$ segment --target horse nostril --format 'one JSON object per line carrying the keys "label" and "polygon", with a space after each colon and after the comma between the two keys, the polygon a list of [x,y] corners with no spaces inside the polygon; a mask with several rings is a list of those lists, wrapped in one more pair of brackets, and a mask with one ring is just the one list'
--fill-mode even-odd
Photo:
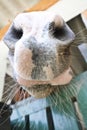
{"label": "horse nostril", "polygon": [[7,32],[3,38],[4,43],[5,42],[9,49],[14,49],[15,43],[19,40],[20,40],[23,35],[23,31],[22,28],[18,29],[14,27],[14,24],[12,24],[9,28]]}
{"label": "horse nostril", "polygon": [[55,22],[52,22],[49,26],[49,32],[51,35],[53,37],[59,40],[64,41],[73,41],[75,37],[74,33],[72,31],[69,27],[64,21],[62,26],[55,26]]}

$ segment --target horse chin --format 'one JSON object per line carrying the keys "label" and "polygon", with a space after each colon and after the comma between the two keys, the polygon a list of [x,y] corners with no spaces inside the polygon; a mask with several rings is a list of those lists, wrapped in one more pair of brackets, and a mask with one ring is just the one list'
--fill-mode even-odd
{"label": "horse chin", "polygon": [[43,98],[48,96],[54,91],[55,87],[56,86],[52,86],[49,84],[45,84],[44,86],[42,85],[36,85],[34,89],[34,87],[30,88],[32,89],[28,88],[28,90],[29,94],[36,98]]}

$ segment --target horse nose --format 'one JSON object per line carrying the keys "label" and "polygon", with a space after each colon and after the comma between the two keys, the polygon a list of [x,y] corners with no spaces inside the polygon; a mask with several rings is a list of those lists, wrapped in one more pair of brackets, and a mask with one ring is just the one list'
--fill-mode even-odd
{"label": "horse nose", "polygon": [[32,51],[32,58],[35,62],[35,60],[39,60],[41,55],[42,55],[43,51],[44,51],[43,48],[42,49],[35,37],[31,36],[29,38],[24,41],[24,46],[30,50]]}
{"label": "horse nose", "polygon": [[54,19],[49,26],[49,32],[51,35],[53,37],[63,42],[70,43],[75,39],[75,34],[74,33],[70,28],[64,21],[61,17],[57,16],[56,15]]}
{"label": "horse nose", "polygon": [[31,36],[26,39],[24,39],[23,43],[25,47],[31,49],[31,50],[36,47],[37,43],[37,41],[35,37]]}

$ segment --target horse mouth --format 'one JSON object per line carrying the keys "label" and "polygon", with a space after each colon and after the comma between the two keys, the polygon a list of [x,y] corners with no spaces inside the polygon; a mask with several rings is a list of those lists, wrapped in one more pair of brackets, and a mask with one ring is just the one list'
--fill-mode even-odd
{"label": "horse mouth", "polygon": [[29,93],[30,94],[36,98],[43,98],[49,96],[49,94],[53,92],[56,87],[57,86],[54,86],[50,84],[46,84],[42,85],[44,84],[38,84],[40,85],[35,85],[29,88],[27,88],[27,90]]}
{"label": "horse mouth", "polygon": [[31,95],[37,98],[40,98],[45,97],[49,95],[50,95],[51,92],[60,85],[64,85],[69,83],[71,80],[73,76],[71,68],[70,68],[67,70],[59,76],[54,79],[50,81],[31,81],[23,79],[20,77],[17,78],[17,82],[21,85],[26,87],[25,88],[29,93]]}
{"label": "horse mouth", "polygon": [[53,91],[55,87],[50,84],[48,83],[50,82],[44,81],[31,81],[23,79],[20,77],[18,77],[17,81],[19,85],[23,86],[24,89],[32,96],[36,98],[42,98],[46,97]]}

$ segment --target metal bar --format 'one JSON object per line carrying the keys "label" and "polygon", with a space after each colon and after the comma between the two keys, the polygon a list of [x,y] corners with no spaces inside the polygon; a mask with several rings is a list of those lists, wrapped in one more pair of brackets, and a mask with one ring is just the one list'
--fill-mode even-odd
{"label": "metal bar", "polygon": [[47,107],[46,110],[47,118],[49,130],[55,130],[54,125],[52,114],[50,107]]}
{"label": "metal bar", "polygon": [[25,130],[30,130],[30,126],[29,115],[26,115],[25,118]]}

